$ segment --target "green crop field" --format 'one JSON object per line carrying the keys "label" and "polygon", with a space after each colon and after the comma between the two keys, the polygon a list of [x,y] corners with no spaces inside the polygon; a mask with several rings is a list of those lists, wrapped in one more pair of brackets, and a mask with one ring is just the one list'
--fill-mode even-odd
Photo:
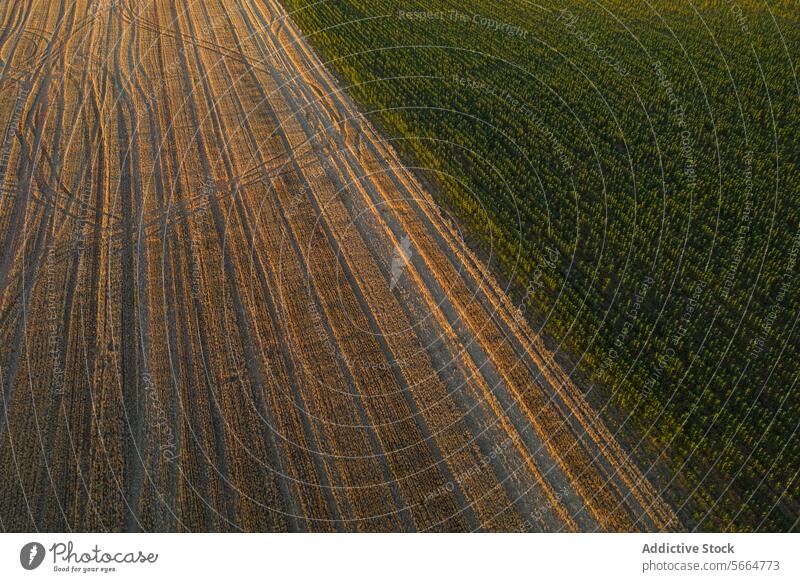
{"label": "green crop field", "polygon": [[348,92],[431,187],[441,204],[455,215],[469,242],[487,258],[519,307],[558,351],[589,398],[625,439],[631,455],[662,489],[687,527],[702,530],[796,530],[800,502],[798,422],[800,418],[797,261],[800,248],[800,94],[796,67],[800,46],[800,14],[796,2],[624,0],[405,2],[389,0],[284,0],[286,7]]}

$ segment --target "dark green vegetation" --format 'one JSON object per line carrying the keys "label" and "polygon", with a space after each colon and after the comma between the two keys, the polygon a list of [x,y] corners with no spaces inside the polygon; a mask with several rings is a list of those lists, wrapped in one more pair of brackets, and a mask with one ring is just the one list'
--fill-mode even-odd
{"label": "dark green vegetation", "polygon": [[798,13],[792,2],[585,2],[406,2],[387,0],[285,0],[293,16],[354,97],[395,140],[396,148],[426,177],[505,280],[512,282],[512,295],[542,332],[570,355],[593,402],[613,401],[613,424],[646,438],[631,441],[632,454],[646,470],[658,453],[668,469],[657,478],[687,526],[707,530],[790,530],[798,528],[800,447],[796,434],[800,413],[797,380],[800,343],[796,327],[800,297],[797,291],[800,206],[798,81],[794,67],[800,43]]}

